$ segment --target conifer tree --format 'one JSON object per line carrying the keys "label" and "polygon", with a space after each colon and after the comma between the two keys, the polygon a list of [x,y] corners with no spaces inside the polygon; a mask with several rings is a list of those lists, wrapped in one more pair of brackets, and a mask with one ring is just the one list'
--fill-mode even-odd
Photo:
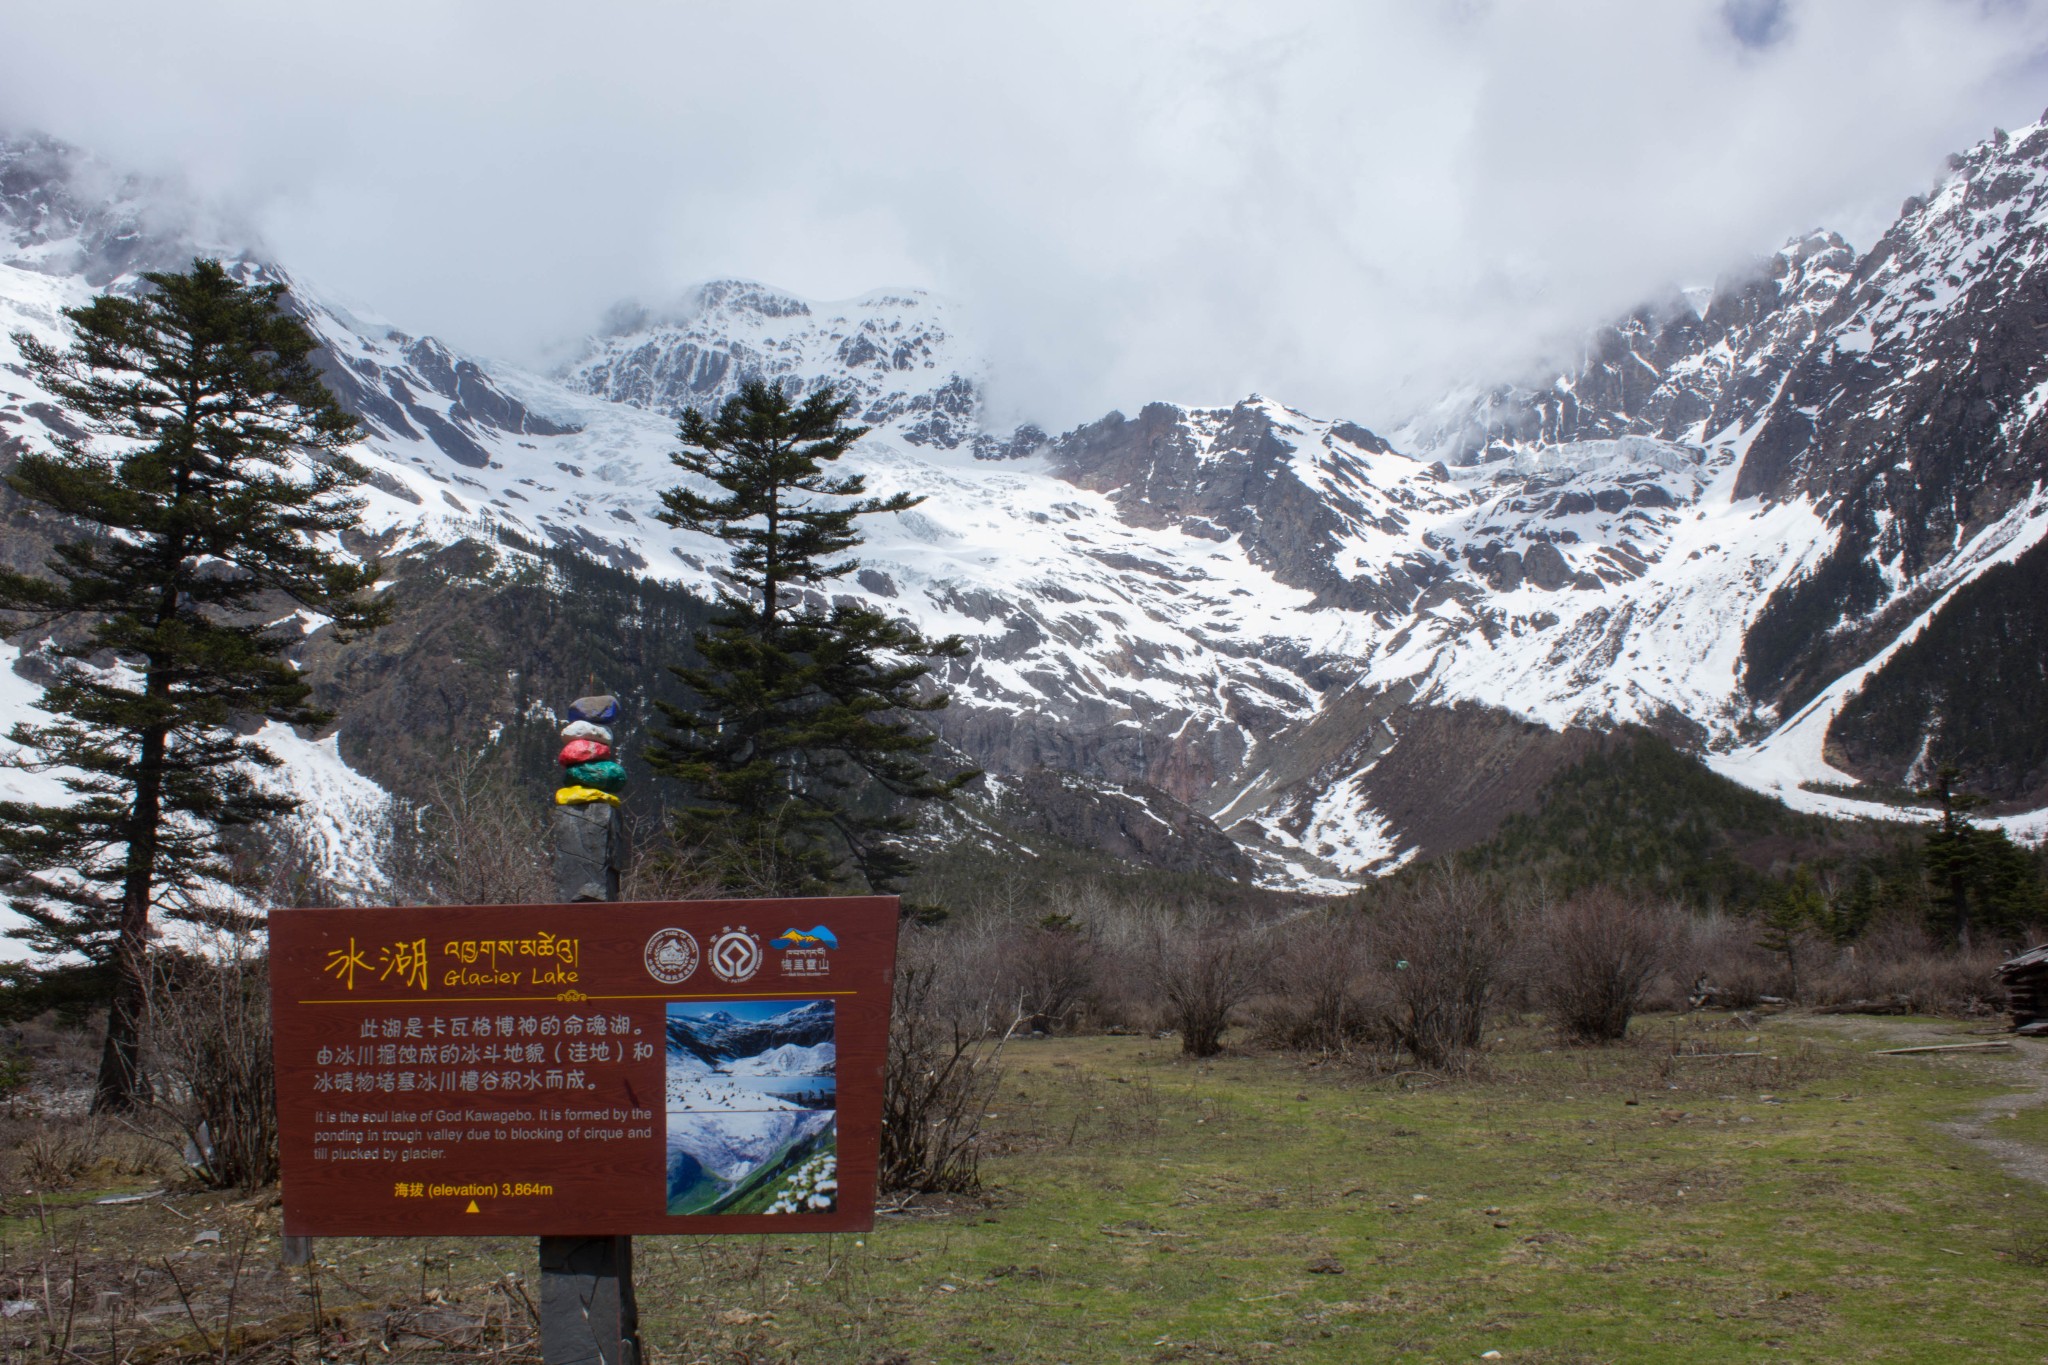
{"label": "conifer tree", "polygon": [[195,892],[233,877],[233,831],[288,813],[298,802],[256,784],[251,771],[278,764],[263,746],[238,735],[237,725],[257,718],[309,725],[326,721],[286,653],[302,637],[301,609],[329,620],[343,639],[382,623],[386,608],[368,592],[379,571],[336,553],[334,536],[356,523],[362,503],[346,493],[364,471],[341,453],[356,427],[319,379],[311,334],[281,307],[283,285],[238,283],[217,261],[197,260],[188,272],[148,274],[140,297],[105,295],[65,312],[76,333],[68,348],[15,336],[31,372],[87,433],[22,457],[6,480],[18,495],[73,527],[38,577],[0,569],[0,629],[13,638],[33,633],[56,676],[40,703],[53,722],[16,724],[11,737],[56,771],[74,799],[64,804],[0,803],[0,875],[29,924],[18,933],[43,954],[74,952],[111,970],[109,1017],[93,1104],[97,1110],[130,1108],[149,1096],[140,1056],[154,911],[195,918],[206,913]]}
{"label": "conifer tree", "polygon": [[958,637],[930,640],[908,624],[853,602],[827,604],[818,589],[857,567],[846,555],[860,543],[857,518],[909,509],[922,500],[915,496],[866,497],[864,478],[828,470],[867,430],[845,422],[854,402],[824,387],[798,403],[773,385],[752,380],[710,420],[693,409],[682,416],[676,464],[725,490],[719,498],[680,485],[663,493],[665,523],[717,536],[731,547],[729,573],[711,626],[694,638],[703,665],[672,669],[694,695],[695,706],[661,705],[672,728],[649,752],[650,765],[681,780],[692,800],[674,819],[678,842],[703,852],[711,871],[729,888],[790,895],[861,883],[876,891],[895,890],[913,867],[900,838],[914,826],[908,803],[950,800],[977,772],[935,775],[928,762],[936,738],[914,719],[948,705],[948,695],[927,683],[932,662],[965,653]]}
{"label": "conifer tree", "polygon": [[1960,947],[1969,948],[1975,931],[2010,932],[2039,917],[2047,907],[2038,873],[2027,852],[2014,844],[2003,829],[1976,826],[1967,813],[1982,804],[1981,798],[1958,790],[1961,770],[1945,765],[1920,796],[1938,802],[1941,813],[1926,829],[1922,857],[1941,914],[1935,929]]}
{"label": "conifer tree", "polygon": [[1801,958],[1814,933],[1828,926],[1831,915],[1830,907],[1810,867],[1801,864],[1789,880],[1766,902],[1758,945],[1781,958],[1785,964],[1788,995],[1796,1001],[1802,995]]}

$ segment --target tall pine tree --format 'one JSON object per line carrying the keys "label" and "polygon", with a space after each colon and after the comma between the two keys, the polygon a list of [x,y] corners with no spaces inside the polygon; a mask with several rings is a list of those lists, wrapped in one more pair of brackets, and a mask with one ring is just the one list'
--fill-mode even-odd
{"label": "tall pine tree", "polygon": [[1961,771],[1953,766],[1943,766],[1920,796],[1939,803],[1941,814],[1925,828],[1923,859],[1938,913],[1935,931],[1960,947],[1969,948],[1977,932],[2008,935],[2039,918],[2048,907],[2033,859],[2001,829],[1980,827],[1971,822],[1967,813],[1983,803],[1980,797],[1960,791]]}
{"label": "tall pine tree", "polygon": [[682,415],[676,464],[725,490],[715,498],[681,485],[663,493],[665,523],[717,536],[731,547],[729,573],[712,626],[694,638],[703,665],[673,669],[694,695],[694,706],[661,706],[672,728],[649,752],[650,765],[683,781],[692,800],[675,818],[678,842],[697,850],[728,889],[793,895],[861,883],[875,891],[896,890],[913,865],[901,841],[913,826],[910,803],[950,800],[977,772],[934,775],[929,760],[936,738],[914,718],[944,708],[950,698],[927,682],[932,662],[965,653],[957,636],[935,641],[869,607],[842,602],[827,605],[818,589],[857,567],[845,555],[860,543],[857,518],[909,509],[922,500],[914,496],[866,497],[864,478],[827,471],[867,430],[844,421],[855,404],[826,387],[798,403],[773,385],[753,380],[710,420],[693,409]]}
{"label": "tall pine tree", "polygon": [[58,674],[41,701],[52,723],[15,725],[11,737],[56,770],[75,799],[63,804],[0,803],[0,874],[29,925],[18,933],[43,953],[75,952],[112,969],[109,1021],[93,1100],[96,1110],[130,1108],[149,1096],[140,1056],[154,911],[199,918],[205,886],[233,879],[232,832],[292,811],[296,800],[258,786],[251,774],[278,761],[236,728],[252,718],[312,725],[326,721],[286,653],[301,637],[300,608],[328,619],[343,638],[379,625],[387,612],[369,591],[379,572],[335,552],[336,534],[355,525],[362,503],[346,493],[364,471],[340,453],[356,431],[314,367],[315,338],[281,307],[282,284],[243,285],[215,261],[199,260],[185,273],[150,273],[140,297],[103,296],[66,312],[76,336],[65,349],[15,336],[31,371],[95,439],[61,439],[55,452],[25,454],[7,480],[16,493],[75,528],[38,576],[0,570],[0,627],[8,636],[41,635],[40,652]]}

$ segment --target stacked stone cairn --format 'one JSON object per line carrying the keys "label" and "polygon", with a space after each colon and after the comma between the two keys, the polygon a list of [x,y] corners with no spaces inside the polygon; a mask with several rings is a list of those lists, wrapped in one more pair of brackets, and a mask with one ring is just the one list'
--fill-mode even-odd
{"label": "stacked stone cairn", "polygon": [[570,707],[558,761],[564,770],[563,783],[555,794],[554,830],[558,895],[565,902],[616,901],[625,849],[620,793],[625,785],[625,771],[614,755],[611,724],[619,714],[618,700],[609,694],[580,697]]}

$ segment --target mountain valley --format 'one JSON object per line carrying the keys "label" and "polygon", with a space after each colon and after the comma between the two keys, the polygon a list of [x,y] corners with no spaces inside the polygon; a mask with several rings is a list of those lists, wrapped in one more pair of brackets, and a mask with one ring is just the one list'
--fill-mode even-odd
{"label": "mountain valley", "polygon": [[[414,798],[441,757],[489,744],[514,749],[540,789],[554,710],[593,678],[627,698],[623,746],[640,741],[719,579],[723,547],[655,520],[679,411],[717,403],[752,375],[853,392],[872,432],[847,459],[877,493],[923,496],[917,509],[875,520],[843,592],[970,645],[940,678],[956,700],[933,718],[950,756],[989,774],[958,824],[967,837],[1053,841],[1148,865],[1324,893],[1484,839],[1620,726],[1641,727],[1802,812],[1894,819],[1914,813],[1875,797],[1953,762],[2008,828],[2038,839],[2048,823],[2048,662],[2037,585],[2048,554],[2048,124],[1973,147],[1867,251],[1814,231],[1705,291],[1672,295],[1590,335],[1571,363],[1524,382],[1477,386],[1376,429],[1255,394],[1217,407],[1146,402],[1061,433],[983,425],[985,370],[949,304],[911,289],[822,304],[751,282],[714,281],[668,307],[618,307],[574,360],[547,374],[471,356],[340,307],[163,187],[110,175],[84,154],[39,138],[0,139],[0,332],[61,339],[61,309],[202,251],[291,284],[294,304],[324,344],[329,383],[366,425],[359,456],[372,472],[358,552],[389,564],[399,623],[344,650],[306,621],[302,660],[339,722],[336,736],[275,736],[291,773],[323,773],[310,816],[337,879],[371,886],[363,813],[384,791]],[[70,428],[0,340],[0,459]],[[57,532],[6,499],[8,564],[35,564]],[[6,696],[25,706],[37,669],[34,647],[6,650]],[[47,797],[48,776],[14,770],[0,788]]]}

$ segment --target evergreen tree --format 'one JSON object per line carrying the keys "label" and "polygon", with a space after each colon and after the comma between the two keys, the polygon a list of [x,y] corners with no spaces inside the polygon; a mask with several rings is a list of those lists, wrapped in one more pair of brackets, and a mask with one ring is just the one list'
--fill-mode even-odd
{"label": "evergreen tree", "polygon": [[1935,929],[1961,947],[1968,948],[1977,929],[2003,935],[2039,918],[2044,910],[2043,890],[2034,860],[2001,829],[1975,826],[1966,813],[1981,804],[1981,798],[1958,791],[1959,769],[1944,766],[1921,796],[1938,802],[1942,812],[1926,829],[1923,858],[1941,918]]}
{"label": "evergreen tree", "polygon": [[692,409],[681,418],[677,465],[725,490],[715,498],[680,485],[663,493],[665,523],[717,536],[731,546],[730,569],[712,625],[694,638],[703,665],[673,669],[694,695],[695,707],[661,705],[672,728],[651,750],[650,765],[681,780],[692,800],[675,818],[677,842],[702,851],[711,871],[730,889],[793,895],[861,882],[875,891],[895,890],[913,867],[900,839],[915,823],[904,809],[909,802],[950,800],[977,772],[935,776],[927,762],[936,739],[914,717],[944,708],[950,698],[927,683],[932,661],[964,654],[959,638],[927,639],[908,624],[858,604],[825,602],[819,588],[856,567],[845,555],[859,544],[858,517],[909,509],[922,500],[914,496],[866,497],[864,478],[827,471],[867,430],[844,422],[855,404],[825,387],[797,404],[775,386],[752,380],[710,420]]}
{"label": "evergreen tree", "polygon": [[250,774],[278,761],[236,728],[252,718],[315,725],[329,718],[308,704],[310,690],[286,655],[301,636],[298,607],[329,619],[343,638],[381,623],[386,610],[368,593],[378,569],[349,562],[330,549],[335,534],[356,524],[361,502],[346,495],[363,470],[339,453],[356,428],[319,379],[310,333],[281,307],[282,284],[242,285],[215,261],[197,260],[187,273],[151,273],[141,297],[102,296],[67,312],[76,338],[63,350],[17,335],[31,372],[95,438],[62,439],[54,453],[26,453],[7,480],[15,492],[79,530],[58,545],[43,577],[0,570],[0,629],[10,636],[47,632],[40,652],[58,674],[41,701],[54,722],[15,725],[11,737],[60,773],[69,804],[0,803],[0,875],[29,924],[17,932],[41,953],[75,952],[111,971],[110,1015],[94,1097],[95,1109],[129,1108],[149,1095],[139,1056],[154,911],[202,918],[204,887],[233,878],[232,832],[293,810],[295,799],[261,789]]}
{"label": "evergreen tree", "polygon": [[1757,941],[1759,946],[1781,958],[1785,966],[1788,996],[1796,1001],[1802,996],[1801,959],[1815,932],[1829,927],[1831,910],[1811,868],[1803,865],[1796,869],[1790,879],[1766,901],[1761,919],[1762,932]]}

